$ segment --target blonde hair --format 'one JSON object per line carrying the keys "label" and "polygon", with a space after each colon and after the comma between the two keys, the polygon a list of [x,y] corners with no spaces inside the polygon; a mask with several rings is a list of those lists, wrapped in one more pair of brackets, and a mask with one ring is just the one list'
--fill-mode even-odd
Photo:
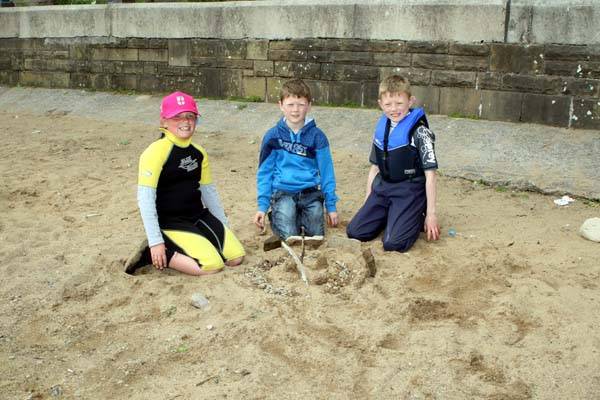
{"label": "blonde hair", "polygon": [[280,101],[282,101],[286,98],[291,96],[295,96],[301,98],[306,98],[310,104],[311,100],[312,102],[311,91],[309,87],[303,80],[299,79],[293,79],[285,82],[282,87],[280,91]]}
{"label": "blonde hair", "polygon": [[410,99],[411,95],[411,88],[410,83],[407,79],[402,76],[398,75],[391,75],[383,79],[379,86],[379,98],[381,99],[382,95],[386,93],[393,94],[406,93]]}

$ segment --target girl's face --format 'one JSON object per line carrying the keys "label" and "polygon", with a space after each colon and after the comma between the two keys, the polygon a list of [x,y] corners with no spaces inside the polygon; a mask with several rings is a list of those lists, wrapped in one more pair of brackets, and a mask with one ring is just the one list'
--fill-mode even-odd
{"label": "girl's face", "polygon": [[194,133],[197,121],[197,115],[192,112],[184,112],[172,117],[167,119],[165,118],[161,119],[161,125],[172,133],[176,136],[181,139],[187,139],[191,137]]}

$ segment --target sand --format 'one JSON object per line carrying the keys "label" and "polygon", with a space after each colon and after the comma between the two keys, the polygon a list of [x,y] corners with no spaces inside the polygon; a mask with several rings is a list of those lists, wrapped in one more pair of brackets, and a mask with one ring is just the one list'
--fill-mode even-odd
{"label": "sand", "polygon": [[[130,123],[117,124],[52,112],[42,115],[0,111],[2,143],[0,150],[0,293],[0,399],[471,399],[600,399],[600,245],[581,238],[577,232],[584,219],[600,216],[598,204],[579,198],[566,208],[553,205],[554,196],[496,188],[441,175],[438,187],[438,214],[443,236],[437,243],[420,239],[407,254],[383,252],[380,240],[361,245],[345,239],[344,227],[363,200],[368,156],[344,146],[333,151],[337,174],[341,227],[329,230],[327,243],[317,249],[309,249],[305,258],[312,284],[304,286],[284,250],[262,251],[262,241],[251,221],[255,208],[255,172],[261,131],[252,136],[198,131],[195,139],[208,150],[216,182],[232,227],[247,249],[246,263],[213,276],[199,278],[145,267],[135,277],[123,273],[123,262],[144,236],[135,199],[138,154],[158,135],[154,125]],[[190,304],[193,293],[201,293],[211,301],[208,310],[196,309]],[[373,277],[361,254],[371,250],[377,268]],[[453,237],[447,234],[451,227],[458,233]]]}

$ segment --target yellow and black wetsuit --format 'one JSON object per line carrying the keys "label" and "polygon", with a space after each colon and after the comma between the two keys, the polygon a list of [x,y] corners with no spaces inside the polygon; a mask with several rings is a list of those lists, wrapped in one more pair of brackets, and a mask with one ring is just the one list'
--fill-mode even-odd
{"label": "yellow and black wetsuit", "polygon": [[165,129],[161,129],[163,136],[148,147],[141,155],[139,166],[138,187],[155,191],[155,204],[158,223],[167,251],[167,259],[170,260],[175,251],[195,259],[203,270],[221,269],[226,261],[244,256],[244,250],[240,242],[228,228],[204,206],[200,186],[212,184],[212,179],[206,151],[200,146],[191,142],[191,139],[182,139]]}

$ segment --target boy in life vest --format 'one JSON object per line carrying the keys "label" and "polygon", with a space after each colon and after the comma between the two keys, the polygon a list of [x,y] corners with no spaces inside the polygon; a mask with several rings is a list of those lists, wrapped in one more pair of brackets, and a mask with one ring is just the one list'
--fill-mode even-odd
{"label": "boy in life vest", "polygon": [[285,82],[280,93],[279,107],[284,115],[275,126],[266,132],[261,145],[259,164],[257,172],[257,194],[258,210],[253,219],[255,224],[264,231],[265,227],[265,215],[271,207],[271,226],[276,235],[289,242],[298,240],[303,228],[308,240],[318,241],[323,239],[324,231],[324,206],[328,212],[326,218],[329,226],[338,226],[338,216],[336,208],[337,197],[335,192],[336,186],[333,164],[327,137],[316,125],[315,120],[307,117],[312,101],[310,89],[302,80],[296,79]]}
{"label": "boy in life vest", "polygon": [[346,228],[348,237],[364,241],[373,240],[381,231],[384,250],[404,252],[408,251],[417,239],[421,231],[425,231],[428,240],[438,240],[440,235],[436,212],[436,171],[438,167],[434,149],[435,136],[429,128],[423,108],[412,108],[414,101],[408,80],[398,75],[392,75],[380,82],[378,103],[383,112],[376,125],[370,157],[371,166],[368,175],[365,202]]}
{"label": "boy in life vest", "polygon": [[147,238],[147,244],[129,259],[126,265],[126,272],[131,274],[139,267],[150,263],[160,270],[171,268],[189,275],[205,275],[219,272],[225,265],[234,266],[241,263],[245,254],[243,247],[236,237],[228,228],[225,214],[212,179],[208,157],[204,148],[192,142],[199,114],[196,103],[190,95],[180,92],[175,92],[162,99],[160,115],[161,137],[148,146],[140,157],[138,180],[138,203]]}

